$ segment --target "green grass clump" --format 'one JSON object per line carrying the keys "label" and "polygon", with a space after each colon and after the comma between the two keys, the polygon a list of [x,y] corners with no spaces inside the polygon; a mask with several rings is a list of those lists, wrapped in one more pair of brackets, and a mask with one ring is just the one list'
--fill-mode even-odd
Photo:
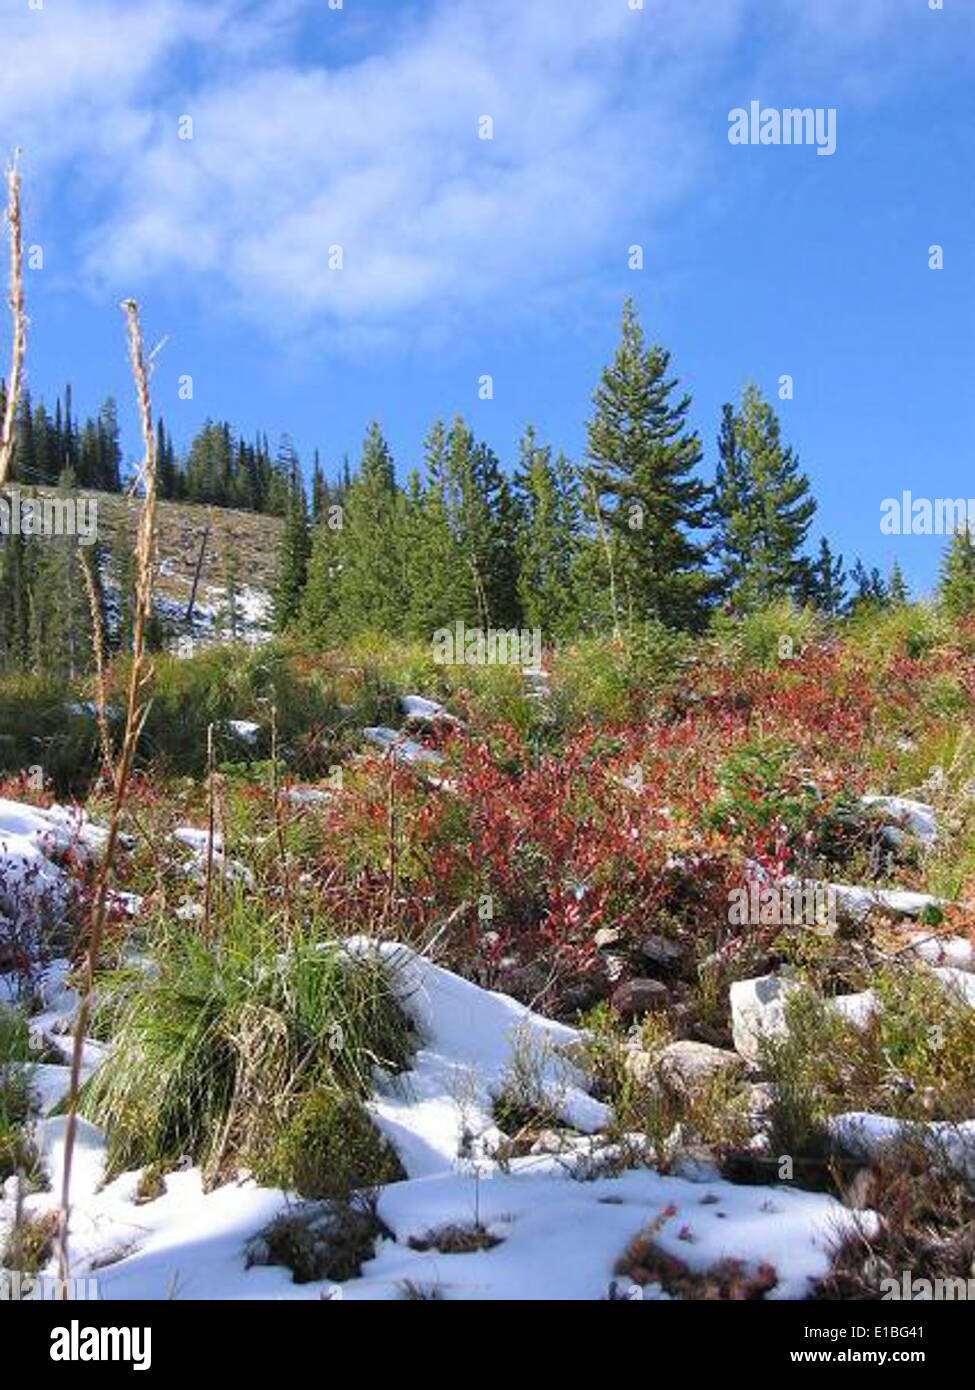
{"label": "green grass clump", "polygon": [[52,1256],[58,1227],[58,1213],[54,1210],[35,1216],[25,1216],[9,1235],[0,1257],[0,1266],[18,1270],[22,1273],[37,1274],[48,1264]]}
{"label": "green grass clump", "polygon": [[197,925],[166,928],[152,945],[153,971],[136,984],[129,973],[106,977],[107,1014],[115,1019],[112,1053],[83,1093],[83,1112],[110,1135],[109,1166],[113,1172],[192,1157],[215,1183],[241,1168],[260,1174],[262,1181],[312,1195],[388,1180],[393,1170],[386,1147],[366,1137],[367,1117],[356,1109],[371,1089],[372,1068],[403,1069],[410,1055],[409,1028],[384,969],[374,962],[351,958],[336,941],[321,941],[314,929],[283,939],[259,894],[231,901],[216,940],[204,940]]}
{"label": "green grass clump", "polygon": [[335,1087],[330,1089],[323,1087],[306,1094],[285,1124],[277,1131],[268,1150],[258,1155],[254,1167],[255,1177],[264,1185],[290,1187],[308,1199],[342,1199],[354,1188],[384,1184],[401,1180],[406,1175],[394,1150],[375,1128],[358,1097]]}
{"label": "green grass clump", "polygon": [[86,697],[63,682],[48,677],[10,674],[0,677],[0,773],[20,771],[35,766],[43,766],[45,781],[63,795],[81,789],[98,765],[98,741],[94,717],[80,704]]}
{"label": "green grass clump", "polygon": [[612,725],[631,717],[646,715],[681,683],[694,659],[694,642],[690,636],[650,620],[627,626],[616,639],[608,636],[582,636],[560,646],[552,657],[552,716],[567,733],[587,723]]}
{"label": "green grass clump", "polygon": [[0,1005],[0,1182],[17,1172],[23,1172],[30,1182],[37,1174],[37,1157],[27,1127],[32,1108],[31,1067],[32,1054],[30,1048],[28,1023],[23,1014]]}
{"label": "green grass clump", "polygon": [[824,619],[810,606],[800,607],[786,597],[740,615],[730,615],[717,611],[712,619],[711,633],[714,644],[721,659],[736,668],[767,668],[787,665],[790,660],[799,658],[808,645],[821,639],[825,629]]}
{"label": "green grass clump", "polygon": [[868,979],[879,1004],[867,1025],[858,1028],[829,1008],[828,1002],[808,988],[797,990],[786,1004],[787,1035],[763,1040],[762,1067],[773,1088],[770,1139],[773,1153],[820,1157],[827,1149],[827,1118],[843,1111],[870,1111],[917,1123],[932,1120],[958,1122],[971,1118],[973,1091],[970,1062],[975,1052],[975,1012],[963,998],[934,979],[923,966],[886,966]]}
{"label": "green grass clump", "polygon": [[918,602],[881,608],[871,604],[864,605],[848,618],[843,629],[846,644],[851,651],[856,651],[876,660],[885,668],[893,657],[906,657],[912,660],[921,659],[938,646],[950,640],[953,636],[951,621],[941,608],[934,604]]}

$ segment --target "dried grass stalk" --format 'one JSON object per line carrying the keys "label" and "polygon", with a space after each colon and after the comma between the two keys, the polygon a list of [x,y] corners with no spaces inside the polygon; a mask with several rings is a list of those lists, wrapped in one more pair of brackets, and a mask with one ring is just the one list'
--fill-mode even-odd
{"label": "dried grass stalk", "polygon": [[26,319],[23,282],[22,235],[20,204],[20,178],[15,157],[7,171],[8,221],[10,248],[10,277],[9,301],[13,322],[13,343],[10,382],[3,419],[0,423],[0,489],[5,486],[9,477],[14,447],[16,412],[19,401],[26,350]]}
{"label": "dried grass stalk", "polygon": [[147,372],[137,302],[127,299],[121,305],[126,314],[130,363],[136,387],[145,450],[144,471],[145,494],[136,547],[136,593],[131,674],[129,680],[124,737],[114,775],[114,791],[106,843],[96,879],[83,986],[74,1029],[71,1078],[68,1106],[58,1234],[59,1276],[65,1298],[70,1269],[68,1246],[71,1171],[76,1132],[82,1049],[92,1006],[95,973],[104,935],[111,870],[117,845],[129,778],[137,744],[148,713],[146,690],[151,671],[146,660],[146,632],[151,612],[153,580],[153,557],[157,501],[157,470]]}
{"label": "dried grass stalk", "polygon": [[114,769],[107,713],[107,676],[106,672],[104,628],[92,562],[88,551],[78,547],[78,557],[84,580],[91,614],[93,647],[96,669],[96,693],[95,698],[96,716],[105,774],[110,784],[114,786]]}

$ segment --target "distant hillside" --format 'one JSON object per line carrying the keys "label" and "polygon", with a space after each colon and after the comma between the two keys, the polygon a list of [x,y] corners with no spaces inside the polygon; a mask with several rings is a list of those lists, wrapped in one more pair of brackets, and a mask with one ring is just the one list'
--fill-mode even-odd
{"label": "distant hillside", "polygon": [[[233,548],[237,554],[244,634],[256,639],[270,628],[270,598],[274,584],[278,549],[283,529],[283,519],[265,514],[183,502],[161,501],[158,505],[158,529],[157,606],[170,625],[180,625],[188,603],[203,536],[209,528],[194,610],[193,635],[201,639],[217,635],[220,611],[224,603],[223,568],[226,554]],[[116,546],[121,531],[134,537],[142,505],[141,497],[113,493],[82,491],[81,495],[98,501],[98,544]]]}

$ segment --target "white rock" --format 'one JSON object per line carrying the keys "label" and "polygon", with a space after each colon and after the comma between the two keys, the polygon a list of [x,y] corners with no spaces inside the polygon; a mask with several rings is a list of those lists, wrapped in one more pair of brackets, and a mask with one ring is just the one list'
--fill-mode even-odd
{"label": "white rock", "polygon": [[957,1124],[939,1121],[918,1124],[868,1112],[845,1112],[829,1120],[829,1128],[835,1139],[848,1152],[864,1159],[874,1158],[902,1137],[919,1138],[936,1154],[944,1158],[949,1165],[975,1179],[975,1121],[966,1121]]}
{"label": "white rock", "polygon": [[935,967],[932,972],[942,983],[951,989],[960,993],[972,1007],[975,1007],[975,974],[959,969],[951,967]]}
{"label": "white rock", "polygon": [[412,765],[440,765],[443,760],[439,753],[425,748],[414,740],[408,738],[397,731],[383,726],[365,727],[363,734],[366,739],[384,751],[391,753],[395,761]]}
{"label": "white rock", "polygon": [[949,965],[962,970],[975,971],[975,946],[966,938],[958,936],[938,937],[917,932],[912,938],[913,953],[930,964]]}
{"label": "white rock", "polygon": [[333,792],[319,788],[311,787],[291,787],[285,789],[282,794],[283,798],[294,804],[300,805],[311,804],[327,804],[333,799]]}
{"label": "white rock", "polygon": [[840,1016],[855,1027],[865,1028],[879,1008],[879,1001],[874,991],[869,989],[861,992],[834,997],[827,1002],[827,1008]]}
{"label": "white rock", "polygon": [[409,694],[400,697],[400,703],[406,718],[408,722],[440,722],[447,723],[457,726],[462,726],[462,721],[450,713],[439,703],[417,695]]}
{"label": "white rock", "polygon": [[934,806],[908,798],[889,796],[868,795],[861,798],[862,805],[879,809],[889,820],[884,832],[887,839],[894,844],[902,842],[906,833],[915,837],[924,844],[929,845],[935,841],[937,832]]}
{"label": "white rock", "polygon": [[835,890],[837,906],[856,919],[863,919],[873,908],[879,908],[894,915],[916,917],[929,908],[943,908],[946,901],[928,894],[905,890],[871,889],[857,885],[831,884],[830,889]]}
{"label": "white rock", "polygon": [[785,976],[768,975],[731,983],[730,991],[733,1041],[737,1052],[748,1062],[754,1063],[759,1060],[761,1038],[766,1037],[783,1037],[786,1031],[785,1005],[788,998],[798,987],[795,981]]}

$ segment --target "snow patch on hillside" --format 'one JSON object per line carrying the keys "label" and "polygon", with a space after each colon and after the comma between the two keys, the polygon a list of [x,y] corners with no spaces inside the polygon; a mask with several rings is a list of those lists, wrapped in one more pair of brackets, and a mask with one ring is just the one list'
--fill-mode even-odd
{"label": "snow patch on hillside", "polygon": [[[528,1065],[567,1124],[592,1132],[608,1120],[608,1111],[586,1093],[583,1077],[563,1051],[580,1040],[576,1030],[543,1018],[506,996],[484,990],[398,945],[357,938],[348,943],[352,952],[382,959],[421,1039],[411,1070],[399,1079],[378,1074],[370,1110],[398,1148],[409,1176],[380,1190],[377,1210],[393,1237],[381,1239],[359,1275],[338,1287],[341,1298],[367,1301],[400,1299],[406,1282],[456,1300],[536,1299],[593,1300],[604,1298],[628,1243],[647,1230],[659,1247],[699,1273],[731,1256],[750,1271],[769,1263],[779,1276],[771,1298],[802,1298],[828,1269],[831,1243],[855,1217],[830,1196],[779,1186],[740,1186],[722,1180],[704,1164],[667,1176],[644,1168],[578,1182],[563,1155],[533,1154],[500,1166],[490,1156],[493,1100],[516,1068]],[[205,1194],[199,1169],[188,1168],[166,1174],[164,1194],[147,1203],[136,1203],[140,1173],[129,1172],[102,1186],[107,1139],[89,1123],[81,1131],[69,1233],[73,1272],[80,1277],[96,1269],[101,1299],[316,1299],[337,1294],[327,1280],[297,1285],[285,1267],[246,1266],[246,1249],[273,1218],[290,1209],[293,1198],[245,1179]],[[443,1225],[471,1225],[476,1219],[500,1242],[488,1251],[448,1255],[411,1248],[409,1241]],[[47,1119],[38,1124],[38,1141],[53,1182],[51,1191],[27,1196],[24,1207],[32,1216],[55,1209],[64,1135],[63,1119]],[[45,973],[48,1028],[67,1025],[76,1002],[61,963]],[[44,1068],[45,1109],[68,1084],[68,1066]],[[8,1181],[0,1207],[0,1240],[12,1222],[15,1192]],[[645,1298],[666,1297],[657,1286],[648,1287]]]}

